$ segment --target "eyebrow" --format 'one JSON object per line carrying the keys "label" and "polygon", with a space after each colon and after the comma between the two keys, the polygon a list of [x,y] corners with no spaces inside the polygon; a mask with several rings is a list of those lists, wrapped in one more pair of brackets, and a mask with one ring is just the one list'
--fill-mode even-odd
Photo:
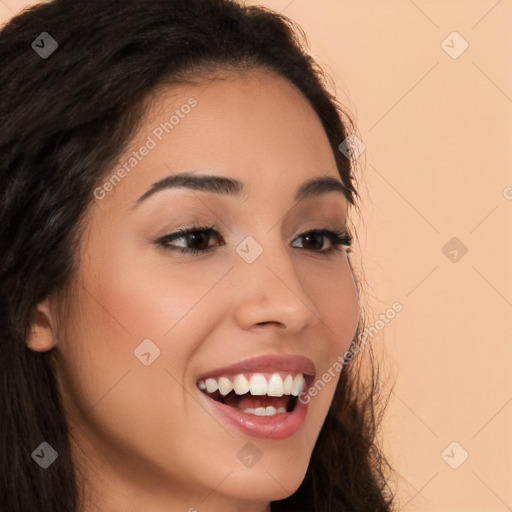
{"label": "eyebrow", "polygon": [[[243,183],[235,179],[221,176],[209,175],[199,175],[188,172],[182,172],[167,177],[155,183],[141,196],[137,200],[134,207],[154,194],[164,189],[177,188],[183,188],[201,191],[232,196],[240,199],[246,195],[246,189]],[[318,197],[333,192],[341,193],[347,200],[349,196],[348,191],[344,184],[333,177],[324,176],[320,176],[311,179],[303,183],[296,192],[295,198],[295,202],[298,203],[312,197]]]}

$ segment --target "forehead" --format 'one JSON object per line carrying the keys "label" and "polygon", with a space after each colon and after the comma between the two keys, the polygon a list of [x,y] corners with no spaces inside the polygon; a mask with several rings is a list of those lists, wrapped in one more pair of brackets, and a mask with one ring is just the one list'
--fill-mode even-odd
{"label": "forehead", "polygon": [[299,184],[311,178],[324,175],[339,178],[331,148],[320,120],[306,98],[287,80],[262,70],[241,73],[225,72],[198,79],[191,83],[160,87],[149,99],[146,115],[128,149],[120,158],[113,172],[124,164],[129,171],[110,198],[131,204],[155,183],[175,173],[192,172],[230,177],[246,184],[251,197],[266,197],[270,203],[279,195],[279,200],[292,201]]}
{"label": "forehead", "polygon": [[139,132],[138,143],[142,143],[148,135],[152,136],[157,146],[149,156],[159,155],[170,165],[189,165],[193,163],[207,168],[218,164],[235,174],[246,168],[256,171],[276,170],[293,167],[297,173],[307,169],[314,173],[322,170],[326,171],[335,164],[332,152],[320,120],[306,98],[287,80],[261,70],[255,70],[241,74],[227,73],[218,74],[194,85],[181,85],[159,91],[153,98],[144,123]]}

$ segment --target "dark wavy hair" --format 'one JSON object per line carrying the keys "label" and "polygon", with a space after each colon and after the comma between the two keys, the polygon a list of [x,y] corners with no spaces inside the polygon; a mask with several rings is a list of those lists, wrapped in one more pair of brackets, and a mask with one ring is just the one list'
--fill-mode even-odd
{"label": "dark wavy hair", "polygon": [[[55,0],[25,9],[3,26],[0,35],[0,108],[2,127],[0,138],[0,452],[0,508],[2,512],[78,512],[84,504],[70,452],[69,433],[54,373],[54,349],[41,353],[30,350],[26,344],[36,305],[48,296],[64,293],[73,279],[85,213],[93,202],[93,192],[134,136],[158,88],[211,76],[211,72],[265,69],[285,78],[300,90],[319,116],[330,143],[342,182],[346,185],[348,203],[358,209],[354,165],[337,148],[354,129],[354,123],[327,87],[324,73],[308,53],[307,39],[300,27],[284,16],[261,6],[245,6],[232,0],[87,0]],[[386,475],[392,471],[377,443],[378,429],[385,405],[378,387],[378,369],[369,347],[364,349],[370,360],[370,372],[362,372],[361,357],[344,367],[329,411],[314,448],[306,476],[295,494],[271,504],[272,512],[390,511],[394,500]],[[31,458],[32,451],[45,440],[59,452],[58,460],[44,471]],[[31,45],[45,31],[58,42],[58,49],[47,58],[42,58]],[[355,340],[366,322],[362,313]]]}

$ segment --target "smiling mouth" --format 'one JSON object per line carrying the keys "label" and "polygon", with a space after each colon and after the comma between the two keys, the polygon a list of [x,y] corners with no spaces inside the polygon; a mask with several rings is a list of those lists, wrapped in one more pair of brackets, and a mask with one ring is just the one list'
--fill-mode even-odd
{"label": "smiling mouth", "polygon": [[244,413],[260,416],[274,416],[280,414],[289,413],[294,410],[298,400],[298,395],[303,391],[308,377],[296,372],[275,372],[271,373],[243,373],[231,376],[222,376],[215,378],[198,379],[197,387],[211,399],[233,408]]}

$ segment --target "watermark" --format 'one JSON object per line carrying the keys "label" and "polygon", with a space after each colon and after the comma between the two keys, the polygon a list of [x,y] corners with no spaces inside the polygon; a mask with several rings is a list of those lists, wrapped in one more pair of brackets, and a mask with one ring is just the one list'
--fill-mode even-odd
{"label": "watermark", "polygon": [[389,309],[387,309],[385,313],[381,313],[378,320],[376,320],[373,326],[367,327],[353,340],[349,348],[343,355],[339,355],[334,363],[329,368],[313,385],[308,388],[307,392],[301,392],[298,399],[301,403],[306,404],[310,402],[311,397],[317,396],[320,391],[332,380],[340,373],[346,363],[352,360],[355,355],[362,351],[364,346],[368,345],[368,337],[374,338],[381,330],[395,318],[397,314],[403,310],[403,306],[399,301],[395,301]]}
{"label": "watermark", "polygon": [[152,340],[148,339],[144,339],[134,350],[134,354],[140,361],[144,366],[149,366],[160,356],[161,352],[159,348]]}
{"label": "watermark", "polygon": [[356,160],[365,150],[366,146],[361,139],[359,139],[355,134],[351,134],[340,144],[339,144],[338,148],[345,156],[348,159]]}
{"label": "watermark", "polygon": [[261,451],[254,445],[248,441],[237,453],[237,457],[240,461],[244,465],[249,468],[251,468],[261,459],[262,455]]}
{"label": "watermark", "polygon": [[441,458],[453,469],[457,469],[465,462],[469,455],[465,448],[456,441],[452,441],[441,453]]}
{"label": "watermark", "polygon": [[452,31],[441,43],[441,48],[453,59],[457,59],[466,51],[469,46],[468,42],[456,31]]}
{"label": "watermark", "polygon": [[198,103],[197,99],[193,97],[188,99],[187,103],[183,104],[180,109],[176,109],[174,114],[170,117],[168,121],[162,123],[152,131],[156,138],[160,141],[164,138],[164,133],[169,134],[181,121],[183,119],[191,112],[192,108],[196,107]]}
{"label": "watermark", "polygon": [[441,249],[443,253],[452,263],[456,263],[461,260],[468,251],[467,247],[460,239],[456,237],[452,237]]}
{"label": "watermark", "polygon": [[165,134],[169,134],[191,111],[198,103],[197,99],[192,97],[171,115],[168,121],[164,121],[152,130],[152,134],[148,135],[145,143],[126,160],[123,165],[114,172],[108,179],[104,181],[103,185],[94,189],[94,196],[97,200],[101,200],[119,184],[121,180],[127,176],[157,145],[164,138]]}
{"label": "watermark", "polygon": [[31,45],[32,48],[41,58],[46,59],[58,48],[58,43],[50,34],[46,32],[41,32],[34,40]]}
{"label": "watermark", "polygon": [[260,256],[263,251],[263,249],[259,243],[252,237],[247,237],[237,246],[236,250],[237,254],[245,260],[249,264],[253,262]]}
{"label": "watermark", "polygon": [[512,200],[512,186],[508,186],[504,188],[503,192],[503,196],[508,200]]}
{"label": "watermark", "polygon": [[48,442],[43,442],[32,452],[31,456],[35,462],[37,462],[43,469],[47,469],[58,457],[58,453]]}

